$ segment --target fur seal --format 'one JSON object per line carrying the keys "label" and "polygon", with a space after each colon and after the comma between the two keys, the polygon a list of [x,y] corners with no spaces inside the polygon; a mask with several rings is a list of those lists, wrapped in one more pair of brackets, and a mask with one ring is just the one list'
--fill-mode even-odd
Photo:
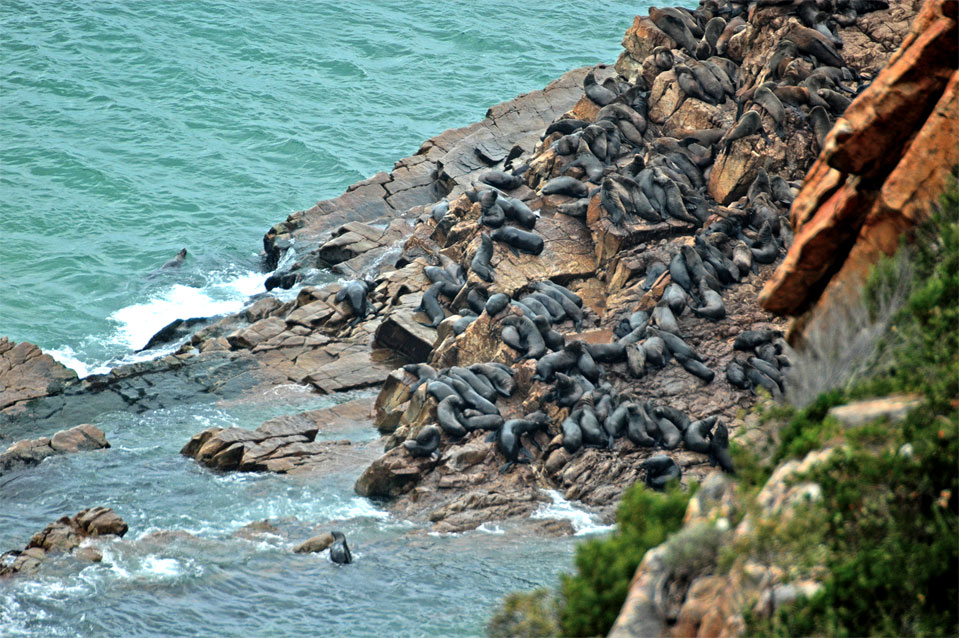
{"label": "fur seal", "polygon": [[614,343],[606,344],[586,344],[586,349],[595,361],[605,363],[618,363],[626,360],[626,350],[624,344]]}
{"label": "fur seal", "polygon": [[718,416],[714,416],[693,422],[686,430],[684,434],[684,443],[687,449],[696,452],[706,454],[710,453],[711,430],[718,420]]}
{"label": "fur seal", "polygon": [[672,352],[676,359],[687,372],[703,380],[708,384],[712,382],[715,377],[715,372],[708,367],[696,357],[687,355],[683,353]]}
{"label": "fur seal", "polygon": [[782,336],[781,331],[769,330],[747,330],[742,332],[734,339],[733,348],[737,350],[751,350]]}
{"label": "fur seal", "polygon": [[753,93],[753,101],[762,107],[772,119],[775,124],[775,132],[781,139],[785,139],[786,135],[783,125],[785,117],[785,110],[779,98],[775,95],[770,86],[763,84]]}
{"label": "fur seal", "polygon": [[536,373],[533,379],[548,382],[552,380],[555,373],[567,371],[577,363],[579,356],[578,351],[573,349],[573,345],[580,342],[572,342],[563,350],[545,355],[538,360],[536,366]]}
{"label": "fur seal", "polygon": [[590,447],[608,447],[608,438],[602,427],[596,414],[592,408],[588,405],[584,405],[580,416],[579,425],[583,435],[583,444]]}
{"label": "fur seal", "polygon": [[727,380],[730,384],[741,389],[750,389],[751,385],[748,379],[747,379],[745,370],[741,363],[735,360],[729,362],[725,368],[725,372]]}
{"label": "fur seal", "polygon": [[439,282],[432,285],[423,293],[420,304],[417,308],[417,310],[424,312],[430,320],[430,323],[422,324],[435,328],[445,319],[445,313],[438,300],[438,296],[443,286],[443,282]]}
{"label": "fur seal", "polygon": [[437,402],[441,401],[449,396],[453,396],[459,394],[450,384],[438,379],[428,381],[426,384],[426,393],[430,396],[434,398]]}
{"label": "fur seal", "polygon": [[499,411],[493,403],[487,400],[479,394],[463,380],[458,378],[451,378],[450,383],[465,403],[485,414],[499,414]]}
{"label": "fur seal", "polygon": [[[683,439],[682,435],[678,427],[669,419],[665,417],[658,417],[651,415],[656,421],[660,435],[660,439],[659,443],[663,449],[672,450],[678,447]],[[650,414],[649,409],[646,414]]]}
{"label": "fur seal", "polygon": [[627,368],[630,374],[634,378],[642,378],[646,372],[646,353],[644,348],[636,344],[631,344],[626,346],[627,364]]}
{"label": "fur seal", "polygon": [[428,425],[420,429],[415,438],[403,442],[403,447],[407,449],[413,457],[426,457],[431,456],[436,452],[440,442],[441,436],[441,432],[440,428],[434,425]]}
{"label": "fur seal", "polygon": [[581,409],[573,411],[561,424],[561,429],[563,436],[562,444],[568,453],[573,454],[581,448],[583,443],[583,435],[579,424],[579,420],[581,413]]}
{"label": "fur seal", "polygon": [[701,284],[700,289],[700,293],[704,302],[703,306],[691,308],[692,312],[698,316],[706,318],[714,321],[718,321],[726,317],[726,309],[721,295],[708,287]]}
{"label": "fur seal", "polygon": [[500,205],[507,219],[517,222],[528,230],[534,229],[537,219],[537,214],[532,211],[524,202],[518,199],[506,196],[500,196],[499,201]]}
{"label": "fur seal", "polygon": [[484,307],[485,312],[491,317],[497,315],[504,310],[509,305],[510,297],[503,293],[495,293],[488,298]]}
{"label": "fur seal", "polygon": [[502,320],[505,326],[511,326],[515,327],[526,346],[526,354],[520,359],[538,359],[546,354],[546,345],[542,335],[532,320],[525,316],[511,315]]}
{"label": "fur seal", "polygon": [[491,383],[498,394],[504,397],[511,397],[516,388],[516,384],[512,377],[511,373],[504,370],[493,364],[483,363],[469,365],[470,370],[478,374],[485,376]]}
{"label": "fur seal", "polygon": [[731,474],[735,474],[733,463],[728,451],[729,441],[727,428],[724,423],[719,423],[716,427],[711,439],[709,452],[711,464],[718,465],[723,471]]}
{"label": "fur seal", "polygon": [[364,280],[354,280],[349,282],[339,291],[335,297],[335,303],[341,303],[346,299],[355,317],[351,325],[355,325],[359,321],[363,319],[367,316],[367,301],[366,297],[369,289],[372,287],[372,283]]}
{"label": "fur seal", "polygon": [[449,211],[449,201],[443,200],[432,207],[430,215],[435,222],[439,223]]}
{"label": "fur seal", "polygon": [[616,92],[597,83],[595,77],[595,68],[588,72],[584,78],[583,84],[586,96],[592,101],[601,107],[608,105],[615,100],[618,96]]}
{"label": "fur seal", "polygon": [[589,202],[584,199],[583,200],[575,201],[562,204],[556,208],[558,213],[572,217],[585,220],[587,214]]}
{"label": "fur seal", "polygon": [[471,386],[473,390],[490,402],[495,402],[497,397],[497,393],[492,383],[484,375],[479,375],[468,369],[462,367],[454,366],[449,369],[449,374],[459,378]]}
{"label": "fur seal", "polygon": [[588,125],[590,123],[583,120],[575,119],[569,118],[571,119],[562,119],[552,122],[547,128],[544,134],[543,139],[556,132],[566,135],[570,134]]}
{"label": "fur seal", "polygon": [[164,270],[177,269],[181,267],[187,255],[187,248],[182,248],[175,256],[174,258],[165,262],[160,268],[160,270]]}
{"label": "fur seal", "polygon": [[769,264],[774,262],[779,256],[779,249],[775,242],[770,224],[766,221],[762,225],[758,234],[757,238],[750,249],[755,261],[762,264]]}
{"label": "fur seal", "polygon": [[581,398],[584,392],[583,387],[572,378],[560,372],[555,373],[556,383],[554,394],[556,403],[558,407],[571,407],[577,403]]}
{"label": "fur seal", "polygon": [[668,350],[664,341],[661,337],[655,336],[651,336],[645,340],[642,344],[645,360],[649,365],[655,368],[660,368],[665,366],[669,358]]}
{"label": "fur seal", "polygon": [[330,551],[329,555],[332,562],[339,564],[349,564],[353,562],[352,556],[346,541],[345,535],[341,532],[334,530],[331,534],[335,540],[330,547]]}
{"label": "fur seal", "polygon": [[738,120],[737,124],[730,129],[718,143],[723,152],[728,151],[729,146],[736,140],[758,133],[762,135],[767,142],[770,140],[764,131],[760,115],[755,111],[748,111]]}
{"label": "fur seal", "polygon": [[663,491],[668,483],[673,480],[681,478],[681,470],[677,464],[669,457],[665,455],[657,455],[646,460],[641,467],[646,471],[645,484],[650,488],[659,491]]}
{"label": "fur seal", "polygon": [[668,305],[661,305],[654,308],[652,315],[652,319],[656,327],[674,334],[680,334],[680,330],[676,319]]}
{"label": "fur seal", "polygon": [[668,267],[662,262],[656,261],[651,264],[647,267],[645,280],[641,287],[646,291],[650,290],[655,283],[663,273],[667,271]]}
{"label": "fur seal", "polygon": [[470,263],[470,270],[476,273],[483,280],[489,282],[493,281],[492,267],[490,263],[494,250],[494,246],[492,238],[487,234],[481,234],[481,243]]}
{"label": "fur seal", "polygon": [[437,407],[437,420],[440,426],[447,435],[454,439],[462,438],[467,432],[457,416],[457,412],[463,408],[464,402],[459,396],[451,395],[440,401]]}
{"label": "fur seal", "polygon": [[544,317],[534,317],[532,321],[540,333],[546,345],[550,350],[555,351],[561,350],[565,345],[565,339],[563,335],[551,329],[549,322]]}
{"label": "fur seal", "polygon": [[569,176],[560,176],[550,180],[545,184],[541,190],[541,195],[549,195],[558,194],[578,198],[583,198],[589,196],[589,188],[581,181]]}
{"label": "fur seal", "polygon": [[504,419],[499,415],[492,415],[478,414],[480,415],[471,416],[463,419],[462,424],[470,432],[478,430],[497,430],[503,425]]}
{"label": "fur seal", "polygon": [[479,181],[491,186],[504,190],[514,190],[524,183],[522,178],[504,171],[494,170],[483,172],[479,177]]}
{"label": "fur seal", "polygon": [[696,49],[696,39],[681,16],[676,15],[675,10],[661,9],[651,7],[649,10],[649,17],[658,28],[676,42],[690,54],[694,54]]}
{"label": "fur seal", "polygon": [[535,255],[541,254],[544,248],[544,240],[540,235],[526,231],[511,227],[504,227],[496,230],[491,233],[491,239],[505,243],[511,247],[515,252],[520,251]]}
{"label": "fur seal", "polygon": [[629,402],[627,410],[628,414],[626,435],[628,439],[636,445],[647,447],[654,447],[656,443],[654,439],[648,433],[647,426],[648,416],[642,406]]}

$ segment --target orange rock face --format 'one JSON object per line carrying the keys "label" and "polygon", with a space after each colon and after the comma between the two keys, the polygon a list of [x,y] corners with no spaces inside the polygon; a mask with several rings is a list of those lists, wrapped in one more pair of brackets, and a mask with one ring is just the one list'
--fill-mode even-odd
{"label": "orange rock face", "polygon": [[796,239],[779,269],[759,297],[764,309],[779,314],[804,315],[797,325],[808,327],[836,303],[858,293],[873,264],[882,256],[894,253],[901,237],[926,218],[928,206],[943,190],[952,167],[959,164],[959,90],[957,8],[956,0],[927,0],[902,45],[872,84],[853,102],[829,134],[822,153],[809,172],[790,214]]}

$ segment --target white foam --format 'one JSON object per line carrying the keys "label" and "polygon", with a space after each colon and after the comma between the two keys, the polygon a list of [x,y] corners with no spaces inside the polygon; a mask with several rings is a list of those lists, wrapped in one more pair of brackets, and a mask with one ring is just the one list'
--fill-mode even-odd
{"label": "white foam", "polygon": [[578,508],[566,499],[556,490],[543,490],[551,499],[553,503],[541,505],[530,517],[537,519],[562,519],[569,520],[577,536],[611,531],[616,527],[612,525],[601,525],[598,521],[596,515],[586,510]]}
{"label": "white foam", "polygon": [[176,559],[172,558],[161,558],[151,555],[146,557],[142,564],[143,572],[148,576],[155,576],[162,579],[174,578],[182,574],[183,572],[180,562]]}
{"label": "white foam", "polygon": [[55,349],[46,349],[44,352],[63,365],[73,370],[77,373],[78,377],[83,378],[94,373],[89,366],[78,358],[78,354],[69,346],[65,346]]}
{"label": "white foam", "polygon": [[493,524],[489,522],[485,522],[477,527],[476,531],[490,534],[499,535],[505,534],[505,530],[501,527],[497,525]]}
{"label": "white foam", "polygon": [[84,341],[115,351],[117,346],[131,351],[110,360],[91,363],[69,345],[46,350],[54,359],[77,372],[81,378],[94,374],[104,374],[118,366],[150,360],[170,353],[178,347],[178,342],[139,353],[134,350],[144,347],[152,336],[176,319],[205,318],[238,312],[249,304],[250,297],[264,291],[263,283],[268,275],[260,272],[248,271],[238,273],[234,272],[214,272],[207,275],[207,283],[200,287],[174,284],[156,292],[147,301],[130,305],[114,312],[108,318],[115,326],[114,332],[106,337],[87,337]]}
{"label": "white foam", "polygon": [[119,324],[112,338],[113,342],[134,349],[144,347],[151,337],[174,320],[198,317],[210,317],[237,312],[245,306],[249,297],[261,291],[264,278],[264,273],[247,272],[225,281],[218,281],[218,277],[212,277],[213,281],[202,288],[176,284],[155,294],[149,301],[125,307],[110,315],[109,319]]}

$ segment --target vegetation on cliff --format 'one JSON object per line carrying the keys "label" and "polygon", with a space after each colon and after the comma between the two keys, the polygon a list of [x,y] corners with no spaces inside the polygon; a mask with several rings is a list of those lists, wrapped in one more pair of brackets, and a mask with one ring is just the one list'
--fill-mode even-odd
{"label": "vegetation on cliff", "polygon": [[[881,262],[874,270],[864,295],[875,310],[877,291],[886,290],[907,263],[912,275],[911,292],[877,349],[887,363],[853,387],[833,389],[804,410],[778,410],[779,444],[768,460],[749,463],[748,454],[740,452],[738,458],[751,468],[752,488],[780,462],[822,447],[834,447],[833,455],[796,479],[820,485],[822,498],[785,523],[755,533],[738,546],[726,549],[723,563],[730,564],[737,554],[771,553],[801,569],[803,564],[822,566],[819,592],[769,616],[746,610],[747,634],[756,636],[837,635],[955,635],[959,630],[957,574],[959,565],[959,410],[959,229],[959,190],[954,179],[933,215],[907,252]],[[898,424],[880,420],[855,428],[843,427],[827,410],[851,399],[902,393],[919,394],[923,401]]]}

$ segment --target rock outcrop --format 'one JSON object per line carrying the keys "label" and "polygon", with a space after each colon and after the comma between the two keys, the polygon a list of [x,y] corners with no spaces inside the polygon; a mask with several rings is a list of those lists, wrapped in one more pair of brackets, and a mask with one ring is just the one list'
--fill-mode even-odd
{"label": "rock outcrop", "polygon": [[800,316],[793,329],[797,341],[834,307],[858,295],[872,265],[883,255],[894,254],[902,237],[928,217],[929,207],[944,189],[948,176],[959,161],[959,148],[953,141],[959,137],[959,41],[955,1],[926,1],[900,48],[870,86],[858,95],[830,132],[823,151],[810,170],[790,214],[796,238],[783,263],[760,296],[764,308],[777,314]]}
{"label": "rock outcrop", "polygon": [[50,356],[45,354],[36,346],[27,342],[15,343],[4,337],[0,337],[0,411],[15,414],[23,404],[30,400],[60,393],[65,387],[77,381],[76,373],[57,362]]}
{"label": "rock outcrop", "polygon": [[315,440],[321,428],[325,437],[335,435],[339,431],[354,429],[354,423],[369,421],[372,404],[372,399],[359,399],[331,407],[272,419],[261,424],[256,430],[211,428],[197,434],[182,448],[181,454],[191,457],[213,469],[223,471],[267,471],[279,473],[328,472],[346,465],[352,465],[369,455],[362,452],[369,446],[354,446],[348,439]]}
{"label": "rock outcrop", "polygon": [[36,439],[18,441],[12,445],[0,454],[0,475],[24,468],[39,464],[45,458],[59,454],[74,453],[83,450],[93,450],[111,447],[103,432],[91,424],[83,424],[70,429],[57,432],[51,437],[43,437]]}
{"label": "rock outcrop", "polygon": [[81,560],[99,562],[103,557],[95,548],[81,545],[86,539],[102,537],[122,537],[128,530],[128,526],[111,508],[95,507],[83,510],[72,517],[64,516],[35,534],[23,550],[11,550],[0,555],[0,577],[8,577],[20,573],[30,573],[38,570],[42,562],[52,555],[68,553]]}

